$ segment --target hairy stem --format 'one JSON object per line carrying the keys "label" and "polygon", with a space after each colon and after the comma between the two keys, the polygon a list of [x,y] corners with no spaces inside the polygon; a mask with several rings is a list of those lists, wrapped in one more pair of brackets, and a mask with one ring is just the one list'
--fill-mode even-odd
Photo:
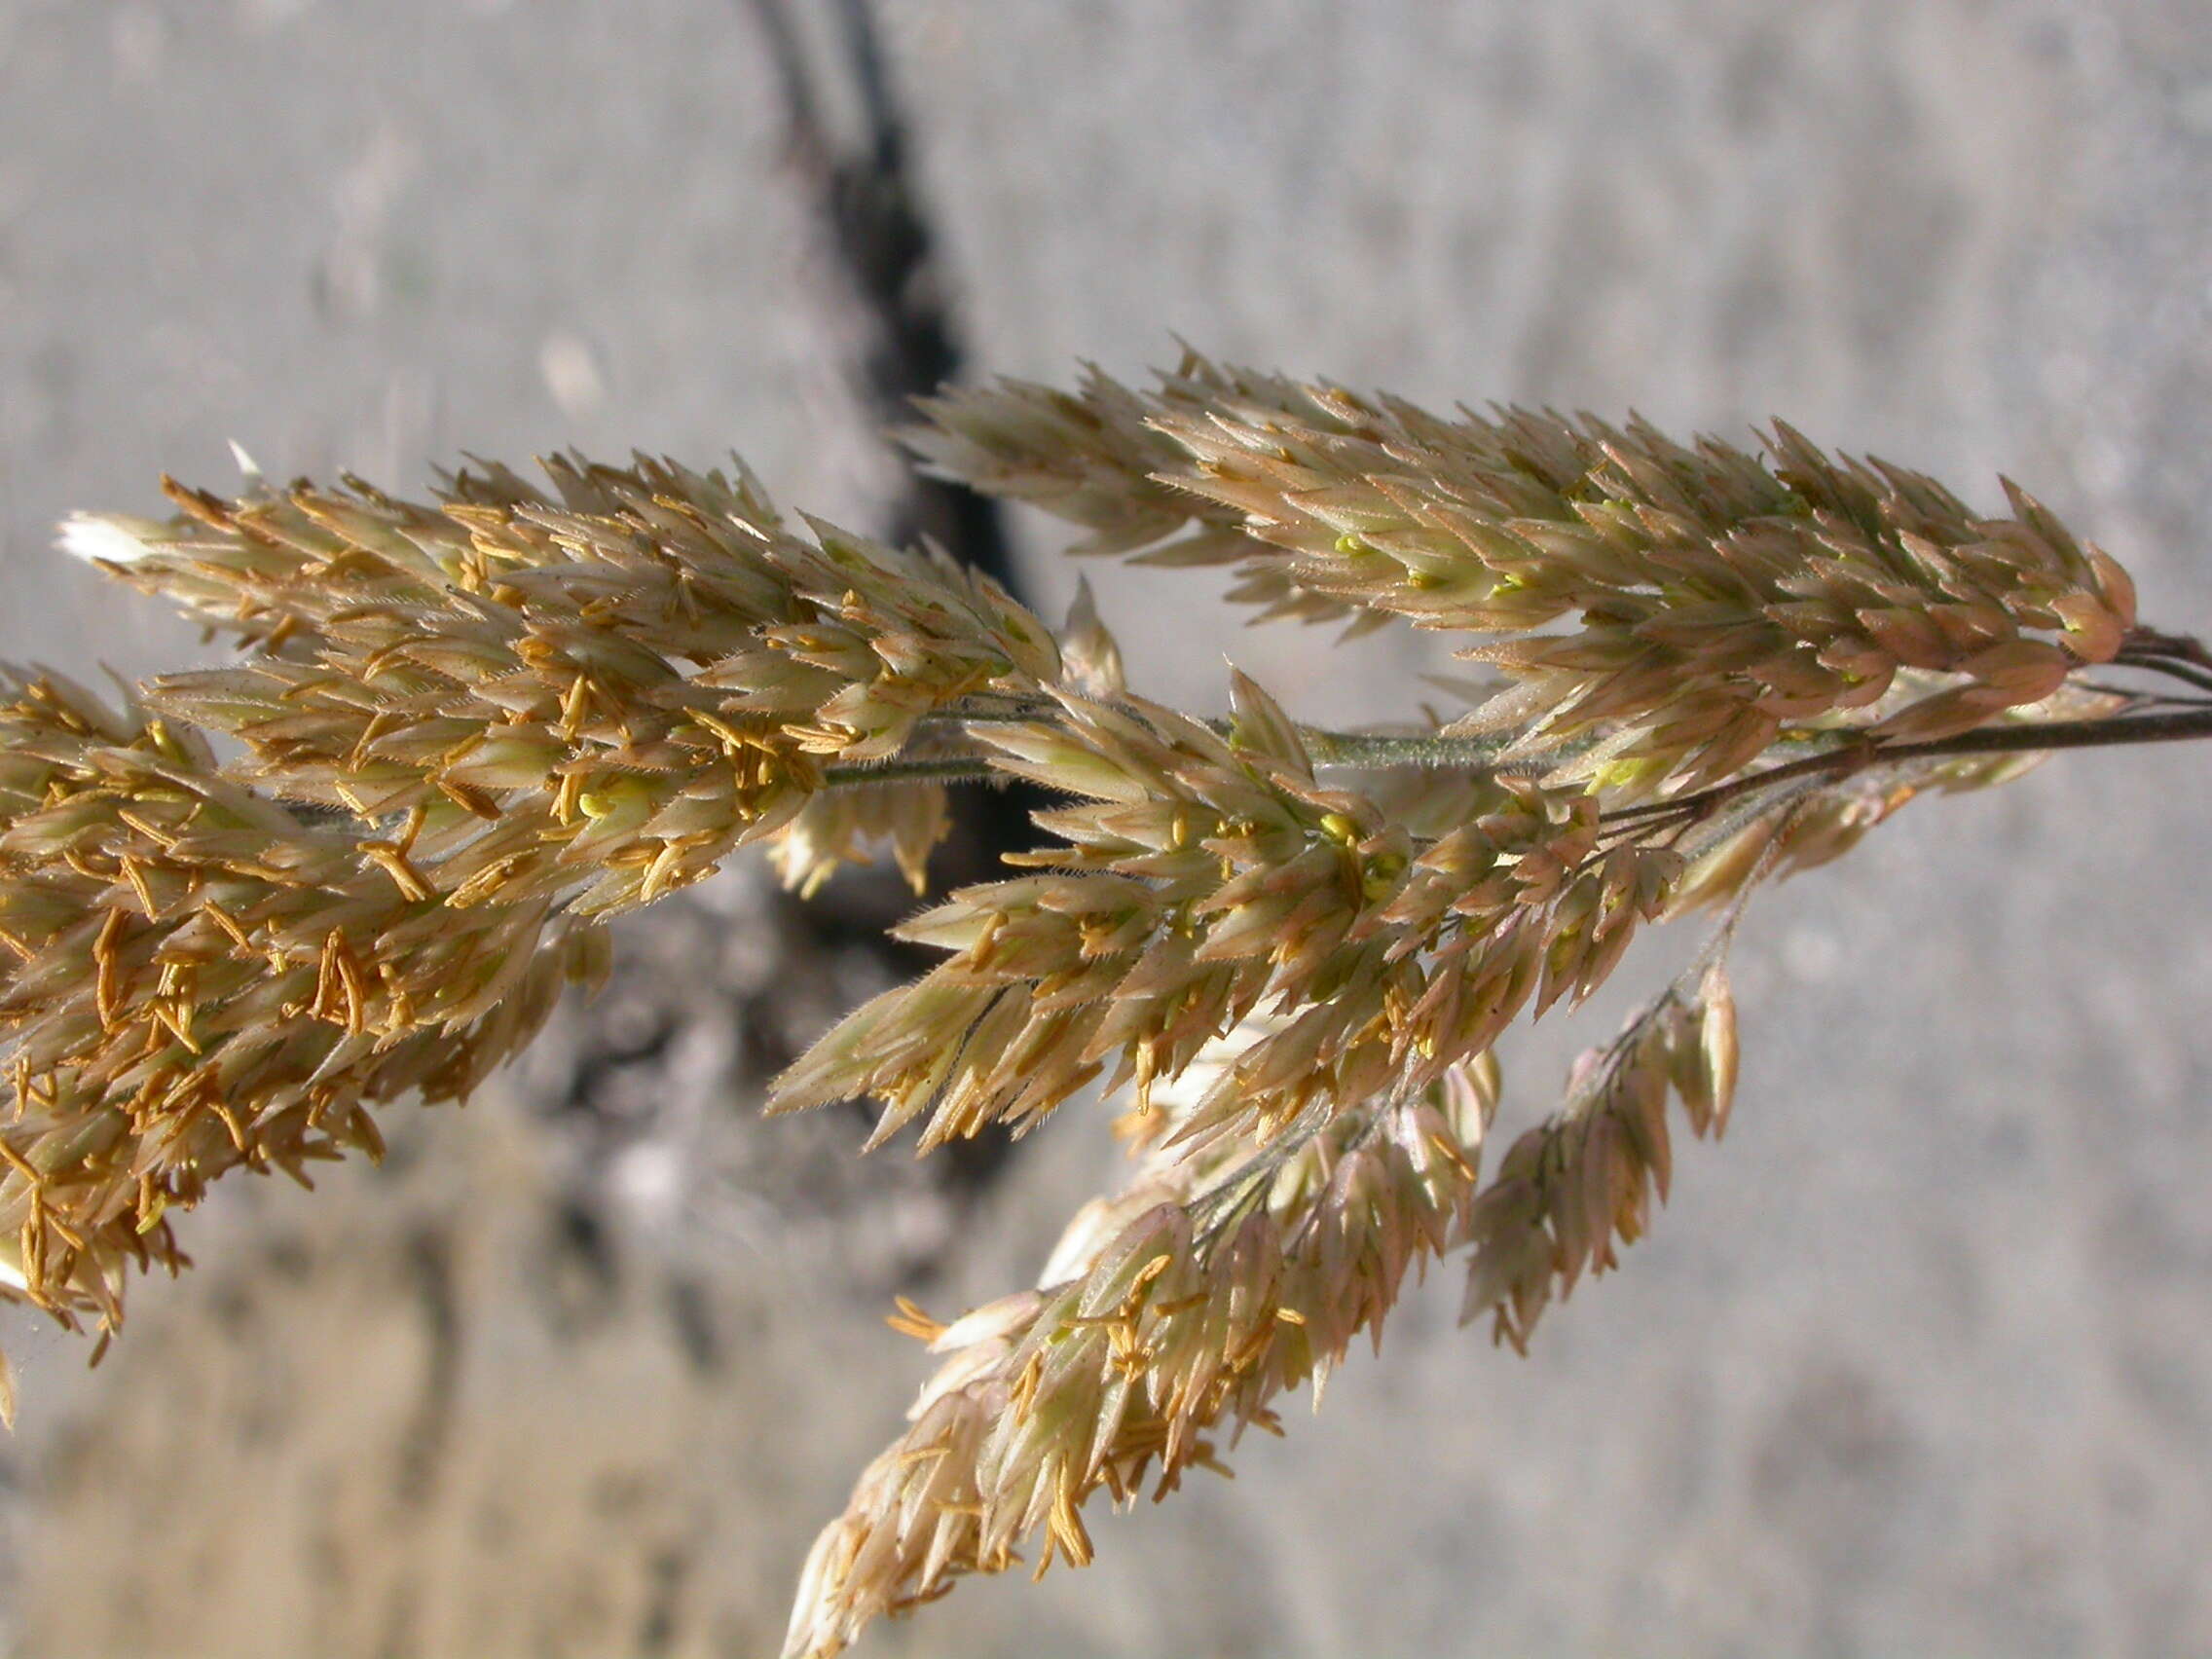
{"label": "hairy stem", "polygon": [[[1436,733],[1395,734],[1345,732],[1301,725],[1298,732],[1313,761],[1322,765],[1382,768],[1407,766],[1446,769],[1493,768],[1507,740],[1500,738],[1446,737]],[[1051,723],[1059,717],[1060,705],[1047,698],[982,693],[952,708],[923,716],[919,725],[928,730],[955,730],[966,725]],[[1201,722],[1225,739],[1232,736],[1232,721],[1209,718]]]}
{"label": "hairy stem", "polygon": [[824,786],[830,789],[874,786],[894,783],[924,781],[1005,784],[1011,780],[977,756],[954,756],[917,759],[896,758],[879,762],[829,766],[823,770]]}
{"label": "hairy stem", "polygon": [[[1605,814],[1605,822],[1624,826],[1701,820],[1730,801],[1779,784],[1814,778],[1834,782],[1877,766],[1955,757],[2212,739],[2212,707],[2194,706],[2174,712],[2121,715],[2098,719],[1997,725],[1924,742],[1884,744],[1859,739],[1689,794]],[[1489,767],[1502,744],[1482,739],[1341,733],[1300,728],[1316,763],[1346,766]],[[1004,777],[980,756],[946,756],[829,767],[823,776],[831,788],[925,779],[948,782],[1002,782]],[[1034,713],[995,712],[975,717],[984,721],[1049,719],[1041,709]],[[1225,732],[1227,722],[1208,722]]]}
{"label": "hairy stem", "polygon": [[1505,738],[1446,737],[1435,733],[1405,735],[1342,733],[1302,726],[1299,732],[1314,761],[1323,765],[1365,767],[1412,766],[1438,769],[1493,767],[1506,744]]}

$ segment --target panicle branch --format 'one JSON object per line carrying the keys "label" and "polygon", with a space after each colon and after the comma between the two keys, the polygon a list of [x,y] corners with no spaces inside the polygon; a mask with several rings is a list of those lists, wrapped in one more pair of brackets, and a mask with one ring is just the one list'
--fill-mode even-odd
{"label": "panicle branch", "polygon": [[1057,1554],[1080,1566],[1092,1557],[1082,1506],[1098,1490],[1125,1505],[1151,1481],[1156,1498],[1173,1490],[1188,1467],[1218,1467],[1216,1432],[1276,1427],[1274,1399],[1325,1375],[1363,1332],[1375,1341],[1407,1274],[1459,1240],[1473,1193],[1482,1133],[1495,1103],[1495,1073],[1481,1063],[1452,1072],[1415,1099],[1342,1110],[1285,1157],[1152,1158],[1126,1192],[1079,1213],[1054,1256],[1045,1288],[997,1300],[943,1327],[911,1315],[903,1322],[944,1358],[909,1414],[909,1429],[864,1472],[845,1514],[820,1535],[805,1567],[786,1647],[787,1659],[828,1659],[875,1616],[936,1599],[961,1574],[1008,1569],[1028,1538],[1040,1535],[1037,1573]]}
{"label": "panicle branch", "polygon": [[[75,520],[73,539],[126,578],[244,637],[261,654],[239,667],[165,677],[147,694],[154,709],[243,739],[254,758],[253,780],[285,798],[335,806],[371,820],[421,809],[432,819],[535,817],[553,863],[599,872],[575,905],[591,913],[625,908],[705,876],[738,844],[775,837],[819,795],[826,763],[877,761],[905,750],[925,715],[982,689],[1036,690],[1060,673],[1051,632],[988,579],[934,556],[894,552],[816,523],[812,539],[793,534],[749,474],[701,473],[641,458],[627,471],[557,458],[547,498],[500,467],[451,480],[437,508],[397,501],[352,480],[345,494],[259,489],[236,502],[178,489],[188,512],[167,524]],[[811,815],[783,855],[793,879],[818,881],[867,833],[889,833],[911,871],[942,822],[936,792],[922,788],[866,808]]]}
{"label": "panicle branch", "polygon": [[[922,717],[977,689],[1035,691],[1059,671],[1051,632],[990,582],[935,558],[889,553],[821,526],[812,541],[791,535],[752,482],[642,461],[630,472],[554,461],[556,501],[500,470],[452,481],[439,510],[391,499],[355,481],[345,494],[256,488],[235,502],[181,489],[178,520],[76,519],[67,544],[242,639],[257,654],[236,668],[166,677],[126,716],[55,678],[0,677],[0,1028],[11,1120],[0,1131],[0,1289],[66,1318],[119,1319],[124,1266],[180,1262],[166,1215],[240,1164],[305,1176],[309,1161],[382,1146],[367,1107],[407,1094],[457,1100],[536,1032],[564,982],[593,975],[606,947],[597,920],[699,879],[739,844],[768,839],[793,884],[809,887],[881,836],[914,879],[944,822],[941,786],[900,784],[838,796],[824,793],[826,761],[866,761],[907,749]],[[250,759],[219,767],[200,728],[234,733]]]}
{"label": "panicle branch", "polygon": [[784,1111],[862,1094],[885,1101],[877,1143],[925,1111],[924,1148],[1005,1121],[1025,1128],[1110,1067],[1109,1089],[1133,1081],[1141,1103],[1156,1078],[1175,1078],[1208,1046],[1259,1012],[1279,1022],[1224,1071],[1195,1109],[1184,1132],[1265,1136],[1316,1107],[1418,1088],[1488,1047],[1524,1007],[1590,993],[1618,960],[1638,924],[1665,907],[1680,857],[1634,841],[1601,851],[1595,797],[1502,776],[1484,780],[1480,815],[1434,838],[1417,838],[1362,793],[1323,785],[1295,726],[1259,687],[1238,676],[1230,734],[1136,699],[1110,706],[1063,692],[1058,722],[975,728],[1001,768],[1088,801],[1039,815],[1062,843],[1019,858],[1046,872],[966,889],[899,929],[899,937],[954,952],[939,969],[858,1009],[777,1082],[770,1110]]}
{"label": "panicle branch", "polygon": [[366,1106],[418,1091],[427,1100],[459,1099],[535,1033],[566,981],[593,977],[605,956],[604,931],[583,917],[560,915],[545,896],[470,906],[442,903],[434,884],[448,861],[445,835],[413,819],[392,838],[360,837],[307,824],[222,775],[197,734],[158,719],[114,714],[64,682],[0,676],[0,1033],[7,1041],[0,1145],[0,1287],[64,1318],[119,1319],[125,1267],[180,1264],[166,1212],[198,1201],[212,1181],[240,1164],[306,1177],[309,1162],[383,1145]]}
{"label": "panicle branch", "polygon": [[1562,1108],[1519,1138],[1503,1157],[1498,1173],[1474,1204],[1468,1230],[1471,1252],[1461,1321],[1493,1316],[1494,1336],[1522,1352],[1549,1302],[1565,1299],[1585,1270],[1595,1274],[1618,1265],[1613,1243],[1632,1244],[1648,1230],[1653,1197],[1665,1203],[1672,1180],[1672,1154],[1666,1108],[1671,1095],[1678,1099],[1694,1135],[1723,1134],[1732,1103],[1737,1065],[1734,1005],[1723,969],[1715,962],[1687,985],[1677,983],[1641,1011],[1611,1044],[1580,1057]]}
{"label": "panicle branch", "polygon": [[[1150,394],[1130,390],[1094,372],[1075,393],[1011,382],[935,399],[910,442],[930,461],[983,490],[1035,502],[1094,532],[1081,552],[1150,548],[1153,562],[1235,565],[1239,597],[1274,615],[1351,619],[1355,631],[1398,615],[1428,627],[1495,637],[1461,653],[1496,667],[1512,682],[1456,728],[1518,734],[1506,756],[1551,755],[1563,742],[1602,729],[1608,741],[1564,772],[1626,792],[1710,783],[1742,769],[1789,724],[1827,719],[1900,740],[1943,736],[2049,696],[2077,666],[2113,660],[2135,622],[2133,585],[2110,556],[2080,544],[2050,512],[2008,481],[2009,517],[1980,517],[1930,477],[1877,461],[1833,460],[1779,421],[1765,437],[1767,460],[1709,437],[1682,446],[1646,424],[1511,408],[1441,419],[1409,403],[1215,365],[1193,353]],[[1873,722],[1861,717],[1906,669],[1955,677],[1943,689]]]}

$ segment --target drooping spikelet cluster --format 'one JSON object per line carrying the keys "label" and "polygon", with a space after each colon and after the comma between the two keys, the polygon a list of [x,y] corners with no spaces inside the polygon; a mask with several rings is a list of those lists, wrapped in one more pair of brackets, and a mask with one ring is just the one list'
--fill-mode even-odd
{"label": "drooping spikelet cluster", "polygon": [[1522,1351],[1548,1303],[1565,1298],[1584,1272],[1598,1272],[1618,1265],[1612,1242],[1634,1243],[1648,1228],[1653,1196],[1664,1203],[1672,1183],[1672,1150],[1666,1109],[1670,1096],[1678,1099],[1694,1135],[1722,1134],[1731,1109],[1737,1066],[1734,1004],[1723,969],[1715,962],[1690,986],[1672,987],[1636,1015],[1613,1043],[1580,1057],[1562,1108],[1517,1140],[1474,1206],[1468,1230],[1471,1252],[1461,1321],[1493,1315],[1496,1335]]}
{"label": "drooping spikelet cluster", "polygon": [[[1036,1290],[940,1326],[909,1312],[944,1364],[813,1553],[790,1632],[791,1659],[828,1659],[870,1621],[1017,1558],[1088,1560],[1084,1502],[1175,1480],[1381,1325],[1410,1268],[1467,1246],[1466,1312],[1520,1347],[1549,1306],[1642,1234],[1672,1182],[1671,1100],[1699,1136],[1726,1124],[1736,1059],[1722,950],[1753,887],[1836,856],[1916,793],[1998,783],[2062,743],[2212,734],[2212,718],[2080,677],[2109,663],[2212,689],[2212,654],[2135,625],[2127,576],[2009,485],[2010,517],[1983,518],[1918,473],[1826,456],[1777,424],[1766,455],[1526,410],[1456,418],[1190,359],[1148,393],[1094,376],[1072,394],[1016,385],[940,397],[915,445],[943,469],[1088,527],[1090,550],[1237,568],[1237,595],[1276,614],[1454,630],[1496,676],[1462,719],[1403,735],[1313,731],[1238,675],[1228,719],[1202,720],[1134,697],[1087,592],[1057,637],[999,588],[943,559],[783,521],[749,475],[552,461],[548,494],[497,467],[460,475],[424,506],[363,486],[175,494],[181,518],[72,520],[64,544],[240,641],[237,665],[155,681],[120,715],[51,676],[0,680],[0,1293],[112,1326],[129,1266],[179,1262],[169,1217],[233,1167],[287,1168],[379,1143],[370,1106],[462,1096],[601,962],[605,918],[698,880],[740,846],[760,845],[802,892],[884,843],[918,889],[946,818],[945,781],[1031,780],[1061,795],[1018,874],[955,892],[898,931],[944,962],[849,1014],[777,1084],[779,1110],[866,1095],[882,1103],[878,1141],[918,1121],[924,1149],[1000,1123],[1025,1130],[1087,1086],[1122,1092],[1141,1160],[1127,1188],[1079,1214]],[[1708,905],[1723,918],[1696,964],[1578,1067],[1562,1107],[1518,1138],[1486,1188],[1477,1167],[1497,1089],[1492,1047],[1515,1018],[1592,992],[1643,927]],[[220,763],[201,729],[235,737],[243,756]]]}
{"label": "drooping spikelet cluster", "polygon": [[1190,1466],[1215,1464],[1217,1431],[1275,1425],[1272,1402],[1311,1380],[1316,1388],[1360,1334],[1379,1335],[1407,1273],[1462,1240],[1482,1135],[1495,1102],[1495,1071],[1485,1061],[1456,1070],[1407,1100],[1344,1108],[1286,1156],[1252,1168],[1241,1161],[1153,1155],[1126,1191],[1079,1214],[1053,1256],[1044,1288],[988,1303],[946,1328],[910,1316],[905,1325],[945,1358],[909,1414],[910,1428],[866,1470],[845,1516],[820,1535],[805,1568],[787,1651],[833,1653],[875,1615],[934,1599],[963,1572],[1005,1570],[1030,1536],[1041,1533],[1039,1569],[1056,1553],[1081,1566],[1092,1555],[1080,1507],[1098,1489],[1126,1500],[1152,1480],[1163,1495]]}

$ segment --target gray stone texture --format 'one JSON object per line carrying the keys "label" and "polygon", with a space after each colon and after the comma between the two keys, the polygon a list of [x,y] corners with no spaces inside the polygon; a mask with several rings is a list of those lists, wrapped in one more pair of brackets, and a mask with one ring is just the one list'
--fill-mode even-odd
{"label": "gray stone texture", "polygon": [[[1738,952],[1747,1063],[1727,1144],[1686,1152],[1656,1235],[1549,1319],[1527,1362],[1458,1330],[1446,1271],[1333,1382],[1324,1414],[1238,1449],[1238,1477],[1097,1525],[1098,1567],[971,1586],[864,1650],[907,1655],[2181,1654],[2212,1649],[2212,1152],[2204,755],[2185,749],[2069,756],[1989,796],[1915,806],[1848,860],[1763,900]],[[2212,432],[2212,22],[2186,0],[1328,4],[1321,0],[883,0],[977,362],[1039,378],[1168,360],[1174,330],[1212,352],[1433,399],[1547,401],[1734,434],[1777,411],[1824,441],[1922,465],[1986,501],[2006,468],[2132,566],[2156,621],[2212,627],[2205,451]],[[773,984],[795,1030],[869,988],[835,960],[793,969],[758,882],[742,873],[647,926],[612,994],[465,1113],[395,1114],[389,1165],[334,1170],[314,1196],[241,1178],[186,1225],[195,1273],[134,1288],[129,1330],[104,1364],[18,1317],[0,1330],[24,1370],[22,1427],[0,1453],[0,1650],[46,1656],[730,1655],[771,1651],[802,1551],[925,1371],[877,1315],[900,1287],[945,1312],[1023,1280],[1066,1209],[1112,1169],[1097,1112],[1072,1108],[977,1198],[914,1172],[847,1173],[854,1119],[753,1124],[757,1069],[729,1014]],[[52,523],[76,506],[154,510],[160,471],[221,485],[234,437],[278,476],[346,466],[405,488],[459,452],[745,453],[786,499],[865,523],[888,477],[838,375],[815,242],[787,174],[758,45],[731,0],[0,1],[0,655],[136,674],[202,654],[193,633],[49,553]],[[1243,629],[1204,579],[1099,566],[1090,575],[1143,688],[1203,707],[1223,702],[1225,652],[1312,719],[1381,718],[1419,697],[1442,644]],[[1508,1052],[1511,1119],[1542,1111],[1567,1054],[1620,1008]],[[577,1127],[575,1032],[642,1031]],[[1057,606],[1073,587],[1050,526],[1022,522],[1037,595]]]}

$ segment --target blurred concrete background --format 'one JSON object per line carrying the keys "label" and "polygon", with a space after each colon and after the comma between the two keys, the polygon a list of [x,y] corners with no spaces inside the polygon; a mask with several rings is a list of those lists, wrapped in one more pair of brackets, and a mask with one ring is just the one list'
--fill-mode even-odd
{"label": "blurred concrete background", "polygon": [[[1453,1328],[1454,1275],[1411,1300],[1380,1359],[1350,1365],[1319,1419],[1239,1450],[1238,1476],[1098,1528],[1100,1565],[1043,1584],[976,1583],[863,1649],[889,1655],[2212,1653],[2212,1205],[2205,756],[2181,751],[2071,756],[1992,796],[1914,808],[1846,862],[1766,901],[1738,950],[1747,1054],[1736,1128],[1682,1158],[1674,1208],[1625,1268],[1552,1316],[1526,1363]],[[1734,433],[1778,411],[1822,440],[1924,465],[1982,500],[2008,469],[2133,567],[2155,621],[2212,626],[2205,446],[2212,424],[2212,23],[2193,0],[1330,4],[1323,0],[883,0],[891,55],[978,364],[1043,378],[1171,359],[1173,329],[1213,352],[1438,400],[1544,400]],[[186,1226],[196,1272],[135,1289],[129,1330],[105,1364],[18,1318],[0,1331],[25,1373],[21,1426],[0,1455],[0,1650],[27,1656],[730,1655],[772,1651],[801,1553],[925,1371],[877,1316],[900,1288],[943,1312],[1026,1279],[1062,1213],[1111,1169],[1095,1115],[1071,1111],[988,1183],[961,1188],[889,1154],[852,1174],[853,1120],[755,1125],[747,1097],[765,1055],[871,987],[860,958],[792,963],[776,908],[744,871],[633,932],[624,977],[466,1113],[395,1114],[389,1165],[334,1171],[314,1196],[242,1179]],[[735,0],[0,1],[0,655],[138,674],[199,653],[192,633],[49,554],[51,524],[71,507],[154,508],[160,471],[221,485],[235,437],[277,476],[350,466],[402,489],[460,452],[745,453],[786,499],[866,523],[891,480],[845,383],[758,37]],[[1243,631],[1203,583],[1102,567],[1091,577],[1145,689],[1213,707],[1226,650],[1309,717],[1375,718],[1417,699],[1435,641],[1330,651],[1321,633]],[[1515,1121],[1544,1110],[1573,1033],[1509,1055]],[[1073,586],[1049,527],[1023,525],[1034,594],[1050,608]],[[777,1031],[734,1027],[775,987]]]}

